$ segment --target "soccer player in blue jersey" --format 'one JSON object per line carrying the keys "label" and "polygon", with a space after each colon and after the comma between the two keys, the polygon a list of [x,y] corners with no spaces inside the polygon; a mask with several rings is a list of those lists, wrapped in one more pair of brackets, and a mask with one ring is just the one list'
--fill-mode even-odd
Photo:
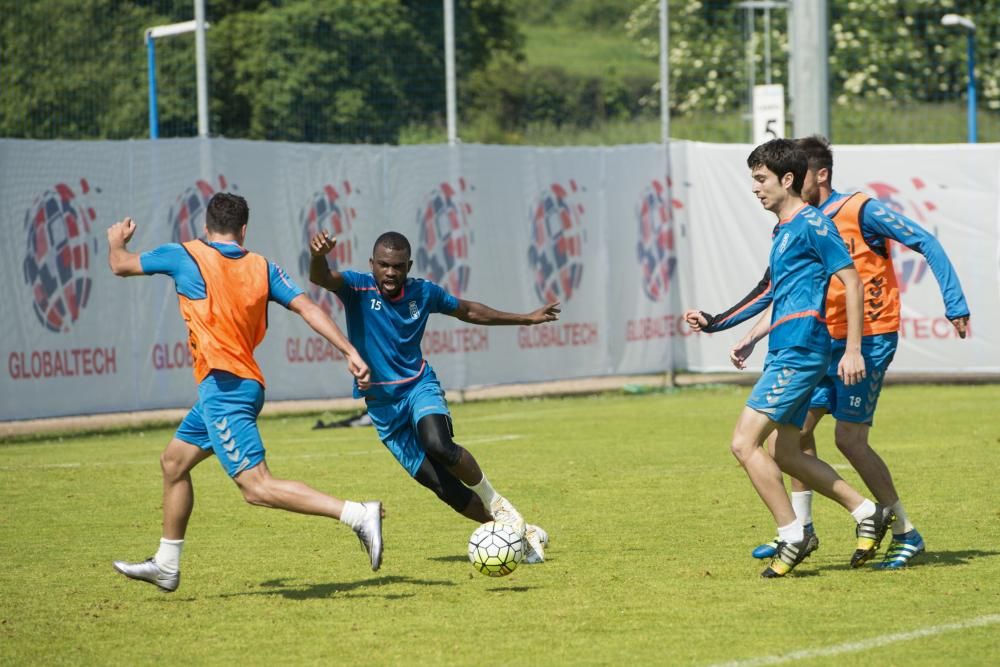
{"label": "soccer player in blue jersey", "polygon": [[108,228],[109,266],[120,277],[160,274],[169,276],[175,284],[181,311],[188,328],[199,398],[160,457],[163,479],[163,534],[156,555],[142,562],[114,561],[114,568],[127,577],[151,583],[168,593],[176,590],[180,582],[180,557],[194,500],[191,469],[214,454],[250,504],[337,519],[353,528],[369,556],[372,569],[378,571],[382,558],[382,507],[379,501],[359,503],[328,496],[298,481],[277,479],[270,474],[256,420],[264,402],[264,379],[252,352],[266,334],[268,302],[274,301],[300,316],[309,326],[344,354],[350,371],[360,386],[367,386],[371,371],[337,325],[275,264],[244,248],[249,212],[245,199],[236,195],[217,192],[207,205],[205,240],[166,244],[143,254],[130,253],[126,247],[137,227],[130,217]]}
{"label": "soccer player in blue jersey", "polygon": [[376,240],[370,260],[371,273],[331,270],[325,258],[337,241],[323,232],[311,238],[310,281],[336,293],[346,308],[348,336],[372,370],[369,387],[355,386],[355,397],[365,397],[369,415],[383,443],[410,475],[458,512],[479,523],[494,520],[512,524],[525,535],[527,546],[525,563],[543,562],[548,535],[539,526],[527,524],[511,503],[495,491],[470,451],[454,442],[452,421],[443,391],[432,368],[422,356],[421,341],[430,314],[442,313],[469,323],[483,325],[532,325],[555,321],[560,311],[558,301],[526,314],[504,313],[477,302],[456,298],[433,282],[407,277],[412,266],[410,244],[404,235],[387,231]]}
{"label": "soccer player in blue jersey", "polygon": [[[729,317],[725,324],[732,327],[771,306],[769,325],[756,324],[752,333],[757,341],[769,332],[769,349],[764,368],[738,421],[732,441],[733,452],[777,522],[779,539],[777,551],[762,576],[768,578],[785,576],[817,547],[795,513],[782,483],[781,471],[805,477],[812,487],[843,505],[856,520],[858,543],[855,555],[871,552],[888,528],[890,512],[856,492],[825,462],[801,453],[798,434],[805,420],[812,391],[825,376],[831,353],[825,322],[825,298],[832,275],[845,286],[848,334],[844,353],[838,365],[838,374],[846,385],[854,385],[866,376],[861,349],[861,281],[832,221],[802,200],[800,194],[807,169],[807,156],[789,139],[776,139],[758,146],[746,160],[752,172],[753,191],[765,208],[778,216],[769,260],[770,280],[766,290]],[[772,431],[775,435],[774,459],[761,447]]]}
{"label": "soccer player in blue jersey", "polygon": [[[947,316],[961,338],[966,338],[969,310],[956,271],[936,238],[913,221],[861,193],[845,194],[832,189],[833,154],[828,141],[818,135],[795,140],[808,156],[808,169],[803,188],[803,198],[832,217],[848,247],[865,284],[865,311],[862,350],[869,373],[864,382],[848,387],[832,371],[844,347],[844,325],[840,295],[832,291],[828,296],[828,323],[834,351],[830,372],[814,391],[809,411],[801,436],[801,448],[806,453],[815,455],[815,427],[828,411],[836,419],[835,442],[880,503],[890,508],[895,516],[892,543],[876,569],[899,569],[925,550],[923,538],[908,517],[885,462],[869,445],[869,436],[885,373],[896,352],[901,307],[889,245],[894,240],[925,256],[939,285]],[[792,478],[792,499],[796,514],[810,533],[812,491],[800,481]],[[715,330],[715,322],[727,318],[726,312],[714,317],[701,312],[696,319],[701,320],[695,327],[707,331]],[[759,558],[773,557],[775,541],[755,548],[752,555]],[[741,354],[750,354],[752,342],[744,339],[736,348],[748,346]]]}

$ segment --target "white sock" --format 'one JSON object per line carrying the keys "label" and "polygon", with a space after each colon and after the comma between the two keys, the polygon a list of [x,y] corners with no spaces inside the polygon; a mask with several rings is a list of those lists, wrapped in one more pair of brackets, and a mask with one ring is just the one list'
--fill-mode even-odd
{"label": "white sock", "polygon": [[855,509],[851,511],[851,513],[857,523],[861,523],[866,518],[874,514],[876,507],[875,503],[868,499],[864,499],[862,503]]}
{"label": "white sock", "polygon": [[908,519],[901,500],[897,500],[897,502],[891,506],[891,508],[895,515],[892,531],[894,535],[900,535],[914,529],[914,525]]}
{"label": "white sock", "polygon": [[365,512],[365,508],[362,503],[346,500],[339,520],[346,525],[354,529],[361,525]]}
{"label": "white sock", "polygon": [[161,538],[159,548],[154,557],[154,561],[161,570],[168,573],[175,573],[179,571],[179,563],[184,541],[183,539],[179,540],[170,540],[165,538]]}
{"label": "white sock", "polygon": [[499,496],[491,485],[484,473],[482,479],[479,483],[468,487],[474,491],[481,500],[487,509],[490,509],[494,500]]}
{"label": "white sock", "polygon": [[793,522],[785,526],[779,526],[777,530],[779,540],[788,543],[796,543],[801,542],[804,538],[804,531],[802,522],[797,517]]}
{"label": "white sock", "polygon": [[801,522],[804,525],[812,523],[812,516],[811,512],[813,493],[811,489],[803,492],[797,492],[793,491],[791,494],[791,502],[796,516]]}

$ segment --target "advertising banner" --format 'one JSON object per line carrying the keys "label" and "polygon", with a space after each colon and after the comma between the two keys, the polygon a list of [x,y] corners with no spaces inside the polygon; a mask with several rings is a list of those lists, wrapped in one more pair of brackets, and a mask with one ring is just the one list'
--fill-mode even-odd
{"label": "advertising banner", "polygon": [[[275,262],[345,329],[344,310],[335,295],[309,284],[307,240],[323,229],[339,240],[328,261],[332,268],[366,271],[377,235],[395,229],[412,243],[413,277],[435,281],[455,296],[514,312],[529,312],[557,300],[562,306],[560,321],[535,327],[477,327],[440,314],[430,319],[423,341],[423,353],[447,388],[645,372],[729,370],[728,351],[750,325],[712,335],[691,333],[680,316],[689,307],[717,313],[743,297],[764,274],[774,219],[752,196],[746,158],[752,146],[690,143],[582,148],[306,145],[208,139],[113,142],[51,142],[0,140],[0,218],[4,279],[0,288],[1,420],[190,406],[195,398],[191,356],[173,282],[165,276],[117,278],[107,269],[107,226],[130,215],[139,225],[129,248],[135,252],[203,237],[205,205],[215,192],[231,191],[247,198],[251,212],[246,246]],[[961,341],[948,322],[935,276],[920,253],[895,242],[891,246],[902,299],[900,342],[892,372],[960,374],[1000,371],[1000,145],[837,147],[833,184],[840,191],[864,191],[934,234],[955,265],[972,312],[969,338]],[[257,351],[271,400],[349,397],[352,384],[342,357],[293,314],[271,303],[268,335]],[[750,364],[760,368],[764,344]]]}

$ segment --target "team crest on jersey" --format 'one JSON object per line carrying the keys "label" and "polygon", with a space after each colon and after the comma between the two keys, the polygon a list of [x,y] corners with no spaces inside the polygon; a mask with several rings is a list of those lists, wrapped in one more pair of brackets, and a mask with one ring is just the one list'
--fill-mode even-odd
{"label": "team crest on jersey", "polygon": [[411,300],[408,304],[411,318],[415,320],[419,318],[420,312],[416,301]]}

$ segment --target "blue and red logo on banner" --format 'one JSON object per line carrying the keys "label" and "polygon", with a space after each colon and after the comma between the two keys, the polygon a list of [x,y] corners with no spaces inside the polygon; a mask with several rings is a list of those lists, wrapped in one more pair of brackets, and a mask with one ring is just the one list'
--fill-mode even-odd
{"label": "blue and red logo on banner", "polygon": [[27,245],[23,268],[24,279],[31,292],[34,311],[39,323],[52,332],[68,332],[86,307],[90,297],[92,282],[90,275],[92,255],[97,252],[97,239],[93,236],[91,224],[96,220],[96,211],[82,200],[92,191],[86,179],[80,179],[79,194],[67,184],[59,183],[37,197],[25,214],[24,225],[27,238]]}
{"label": "blue and red logo on banner", "polygon": [[645,295],[654,302],[665,299],[670,290],[677,263],[675,242],[674,209],[680,209],[684,206],[679,200],[670,198],[669,189],[672,184],[669,177],[665,183],[654,179],[642,193],[636,212],[639,229],[637,248],[637,256],[642,274],[642,284]]}
{"label": "blue and red logo on banner", "polygon": [[196,181],[194,185],[185,189],[178,197],[168,213],[168,220],[171,227],[171,240],[176,243],[183,243],[203,237],[205,210],[210,199],[217,192],[238,190],[238,186],[228,183],[224,175],[220,174],[218,178],[218,189],[216,190],[211,183],[200,179]]}
{"label": "blue and red logo on banner", "polygon": [[540,193],[529,209],[531,243],[528,249],[529,266],[534,273],[534,285],[537,297],[544,303],[570,300],[581,284],[584,266],[583,253],[586,236],[583,220],[584,207],[576,201],[580,190],[575,180],[570,179],[568,189],[559,183],[554,183]]}
{"label": "blue and red logo on banner", "polygon": [[417,270],[428,279],[443,286],[455,297],[461,297],[467,290],[471,272],[469,262],[470,248],[474,240],[470,219],[472,208],[462,197],[468,187],[464,178],[459,178],[457,191],[449,182],[444,182],[430,192],[417,212],[418,246],[415,259]]}
{"label": "blue and red logo on banner", "polygon": [[358,244],[354,228],[357,213],[355,209],[349,205],[348,201],[356,192],[348,181],[343,181],[339,189],[332,184],[325,184],[321,190],[313,194],[309,204],[300,211],[299,221],[303,231],[303,244],[304,250],[299,256],[299,269],[307,288],[309,296],[331,317],[343,310],[343,306],[333,293],[321,287],[312,285],[309,280],[309,267],[311,256],[309,249],[309,241],[315,235],[325,231],[328,236],[336,238],[337,242],[333,250],[326,258],[328,267],[332,270],[338,270],[351,266]]}

